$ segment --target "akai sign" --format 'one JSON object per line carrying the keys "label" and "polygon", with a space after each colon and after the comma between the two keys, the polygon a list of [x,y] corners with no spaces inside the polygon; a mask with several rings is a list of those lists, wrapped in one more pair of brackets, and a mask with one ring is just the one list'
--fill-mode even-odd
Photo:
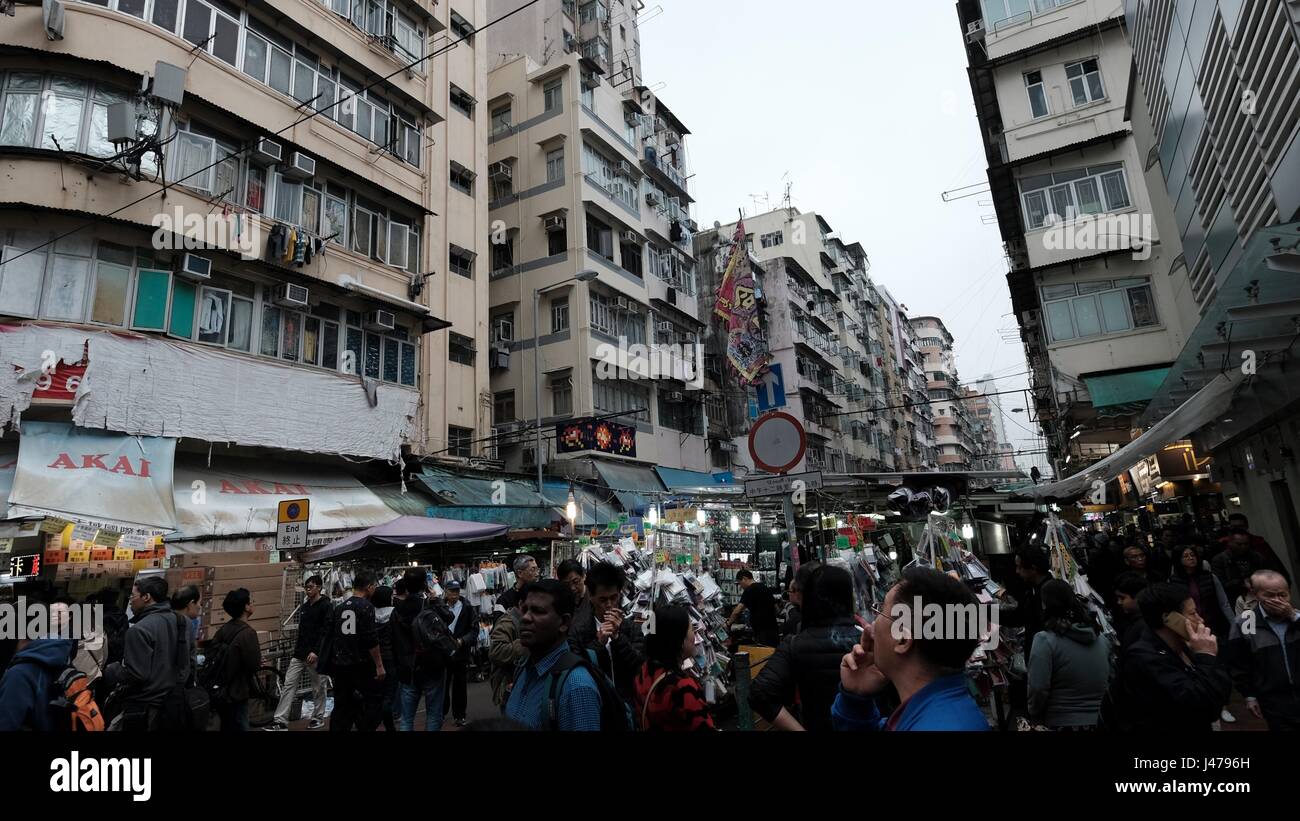
{"label": "akai sign", "polygon": [[11,518],[17,514],[39,515],[50,513],[67,518],[80,518],[120,523],[138,528],[170,530],[175,528],[175,510],[173,492],[173,465],[176,439],[157,437],[138,437],[76,427],[67,423],[23,422],[17,464],[9,497]]}

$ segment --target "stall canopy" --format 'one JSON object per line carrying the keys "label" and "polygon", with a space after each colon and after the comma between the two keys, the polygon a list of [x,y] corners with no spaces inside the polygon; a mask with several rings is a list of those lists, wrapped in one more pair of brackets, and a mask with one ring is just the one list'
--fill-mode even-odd
{"label": "stall canopy", "polygon": [[443,518],[504,524],[517,528],[546,528],[556,518],[554,510],[536,490],[535,483],[519,478],[500,475],[475,476],[426,467],[423,475],[416,480],[439,500],[428,513]]}
{"label": "stall canopy", "polygon": [[16,467],[8,496],[8,517],[45,516],[62,518],[120,532],[157,535],[174,529],[176,516],[173,499],[173,464],[176,440],[172,438],[133,436],[76,427],[70,424],[28,421],[23,424]]}
{"label": "stall canopy", "polygon": [[178,532],[167,541],[203,540],[221,537],[274,534],[277,528],[279,501],[305,499],[309,501],[308,535],[354,531],[391,521],[399,515],[352,475],[323,465],[233,458],[213,459],[209,468],[206,457],[183,455],[177,458],[174,489]]}
{"label": "stall canopy", "polygon": [[598,473],[607,486],[614,492],[625,512],[632,513],[642,511],[651,506],[653,497],[664,492],[665,488],[651,468],[634,465],[597,460],[594,464]]}
{"label": "stall canopy", "polygon": [[1170,367],[1164,367],[1140,369],[1094,375],[1087,375],[1082,377],[1091,398],[1093,407],[1099,409],[1117,406],[1145,405],[1153,398],[1167,377]]}
{"label": "stall canopy", "polygon": [[421,547],[451,542],[476,542],[501,537],[509,530],[506,525],[481,523],[425,517],[403,516],[386,523],[349,536],[325,546],[309,551],[302,556],[303,561],[309,563],[328,561],[369,549],[380,548],[404,548],[409,545]]}
{"label": "stall canopy", "polygon": [[726,491],[737,489],[734,479],[730,473],[711,474],[706,472],[660,467],[655,467],[654,470],[663,484],[668,490],[677,492],[700,491]]}
{"label": "stall canopy", "polygon": [[422,516],[433,515],[430,511],[440,501],[424,490],[419,482],[411,481],[403,486],[400,482],[395,484],[376,484],[366,483],[366,487],[377,496],[388,507],[399,515],[406,516]]}
{"label": "stall canopy", "polygon": [[1137,462],[1160,452],[1165,446],[1183,439],[1224,414],[1231,405],[1235,392],[1242,382],[1240,371],[1232,370],[1219,376],[1175,410],[1140,436],[1119,450],[1069,478],[1049,484],[1028,487],[1018,491],[1018,495],[1041,500],[1056,499],[1066,502],[1087,494],[1096,482],[1110,482]]}
{"label": "stall canopy", "polygon": [[[559,479],[546,479],[543,484],[544,496],[547,502],[560,518],[564,518],[569,494],[571,487],[578,509],[578,515],[574,525],[581,527],[595,526],[607,524],[617,518],[619,511],[612,498],[605,498],[582,485]],[[604,497],[611,497],[607,491]]]}

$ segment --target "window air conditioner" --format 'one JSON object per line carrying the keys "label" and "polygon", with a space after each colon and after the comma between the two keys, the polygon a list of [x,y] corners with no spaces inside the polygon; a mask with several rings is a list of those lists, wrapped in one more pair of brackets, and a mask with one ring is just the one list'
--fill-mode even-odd
{"label": "window air conditioner", "polygon": [[210,259],[186,252],[183,257],[177,273],[185,279],[205,281],[211,279],[212,263]]}
{"label": "window air conditioner", "polygon": [[635,170],[634,166],[626,160],[623,160],[618,162],[615,167],[615,171],[617,175],[628,177],[632,176],[634,174]]}
{"label": "window air conditioner", "polygon": [[281,172],[286,179],[305,180],[314,176],[316,172],[316,164],[314,159],[299,152],[294,152],[290,157],[289,162]]}
{"label": "window air conditioner", "polygon": [[659,195],[654,192],[648,192],[646,195],[646,201],[649,206],[658,206],[661,201]]}
{"label": "window air conditioner", "polygon": [[379,332],[390,332],[396,329],[395,316],[392,312],[381,310],[376,310],[366,314],[364,324],[366,329]]}
{"label": "window air conditioner", "polygon": [[629,310],[629,302],[627,298],[619,296],[615,298],[615,306],[619,309],[625,311]]}
{"label": "window air conditioner", "polygon": [[620,233],[621,242],[634,244],[639,242],[640,238],[635,231],[627,230]]}
{"label": "window air conditioner", "polygon": [[667,400],[671,402],[680,402],[684,401],[684,395],[679,392],[669,392],[667,395]]}
{"label": "window air conditioner", "polygon": [[558,216],[545,217],[544,224],[545,231],[550,232],[564,231],[566,228],[566,217]]}
{"label": "window air conditioner", "polygon": [[304,308],[308,307],[309,291],[307,287],[289,283],[282,283],[275,289],[273,301],[276,305],[287,307]]}
{"label": "window air conditioner", "polygon": [[253,155],[253,159],[264,164],[277,164],[281,162],[283,157],[283,149],[281,145],[268,139],[260,139],[256,144]]}
{"label": "window air conditioner", "polygon": [[985,28],[982,20],[978,20],[972,22],[967,25],[966,38],[966,43],[971,44],[985,41]]}
{"label": "window air conditioner", "polygon": [[674,327],[673,322],[667,321],[657,323],[656,328],[658,332],[670,333],[674,331]]}
{"label": "window air conditioner", "polygon": [[491,180],[498,181],[512,181],[512,168],[510,164],[505,162],[498,162],[492,164],[489,168],[489,176]]}

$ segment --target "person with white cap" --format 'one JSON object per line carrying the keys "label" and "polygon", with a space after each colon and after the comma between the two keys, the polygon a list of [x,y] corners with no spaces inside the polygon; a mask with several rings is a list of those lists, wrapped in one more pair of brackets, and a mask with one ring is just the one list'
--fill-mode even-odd
{"label": "person with white cap", "polygon": [[467,673],[470,654],[476,642],[479,627],[477,609],[466,600],[461,598],[461,583],[452,579],[445,584],[444,603],[454,618],[448,628],[457,645],[455,654],[447,669],[447,685],[444,689],[444,716],[451,712],[457,726],[465,727],[467,707]]}

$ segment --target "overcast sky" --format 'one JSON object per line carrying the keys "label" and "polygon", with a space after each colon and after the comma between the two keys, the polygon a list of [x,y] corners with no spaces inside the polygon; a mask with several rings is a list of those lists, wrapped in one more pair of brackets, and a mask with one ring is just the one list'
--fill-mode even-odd
{"label": "overcast sky", "polygon": [[[1018,390],[1029,386],[1022,345],[1004,343],[1000,329],[1015,329],[999,235],[985,194],[945,204],[942,192],[988,181],[966,70],[966,57],[954,2],[927,0],[888,4],[831,0],[718,2],[714,0],[648,0],[641,29],[644,79],[692,132],[687,140],[697,221],[703,226],[732,221],[742,207],[747,216],[780,207],[785,184],[790,181],[793,206],[822,214],[845,242],[860,241],[870,257],[872,277],[915,315],[939,315],[954,336],[961,381],[967,384],[990,372],[999,378],[997,390]],[[1002,396],[1008,434],[1018,450],[1040,449],[1026,414],[1009,412],[1025,406],[1024,394]],[[1042,455],[1020,457],[1021,465],[1046,464]]]}

